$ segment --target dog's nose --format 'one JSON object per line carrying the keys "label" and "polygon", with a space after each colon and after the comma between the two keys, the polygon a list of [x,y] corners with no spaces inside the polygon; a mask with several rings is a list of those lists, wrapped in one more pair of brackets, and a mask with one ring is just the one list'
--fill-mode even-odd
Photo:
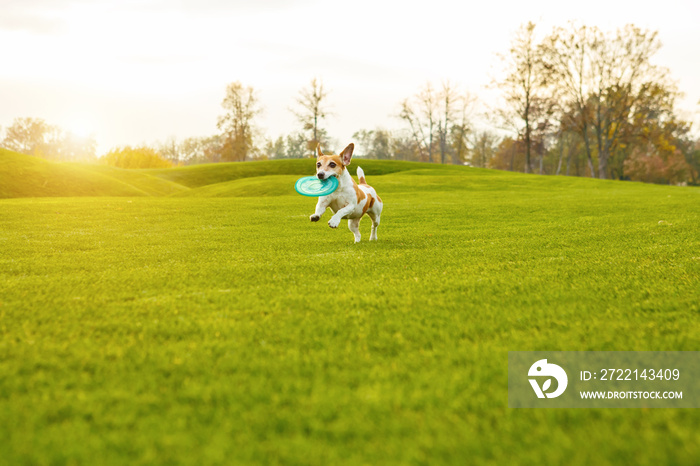
{"label": "dog's nose", "polygon": [[322,172],[318,172],[320,173],[317,173],[317,177],[321,180],[323,180],[325,176],[326,175]]}

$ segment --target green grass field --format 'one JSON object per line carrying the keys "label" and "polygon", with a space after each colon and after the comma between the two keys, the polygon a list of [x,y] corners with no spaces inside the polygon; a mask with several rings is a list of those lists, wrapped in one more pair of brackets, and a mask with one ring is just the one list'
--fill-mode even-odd
{"label": "green grass field", "polygon": [[308,220],[316,202],[293,192],[294,179],[314,172],[312,160],[212,165],[163,170],[133,171],[45,162],[0,150],[0,210],[0,463],[9,465],[214,464],[697,464],[700,457],[700,414],[694,409],[508,409],[507,362],[508,350],[700,350],[700,190],[566,177],[544,177],[449,166],[354,160],[352,168],[360,164],[386,204],[377,242],[368,242],[370,221],[361,222],[363,241],[356,245],[344,221],[338,231]]}

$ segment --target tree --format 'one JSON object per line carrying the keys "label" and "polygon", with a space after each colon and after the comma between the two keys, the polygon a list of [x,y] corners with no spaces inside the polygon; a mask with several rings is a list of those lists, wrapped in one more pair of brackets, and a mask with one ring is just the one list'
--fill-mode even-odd
{"label": "tree", "polygon": [[564,158],[566,155],[566,170],[565,175],[569,177],[572,161],[577,156],[583,151],[581,145],[582,141],[575,127],[570,126],[572,121],[565,113],[561,113],[559,126],[557,134],[557,141],[555,149],[558,155],[557,160],[557,166],[554,172],[557,176],[561,174]]}
{"label": "tree", "polygon": [[[511,44],[509,55],[500,58],[506,63],[506,74],[503,80],[494,83],[502,91],[504,105],[496,111],[496,116],[504,126],[515,130],[518,137],[523,139],[525,147],[525,173],[532,172],[532,160],[533,134],[536,130],[542,133],[548,129],[551,124],[550,120],[554,111],[555,100],[553,96],[553,90],[550,84],[551,76],[542,58],[543,50],[535,41],[535,23],[529,22],[518,30]],[[543,141],[543,134],[539,134],[539,140]]]}
{"label": "tree", "polygon": [[438,97],[430,82],[426,84],[422,90],[411,98],[405,99],[401,104],[401,109],[399,117],[407,123],[410,129],[410,134],[419,153],[421,161],[428,162],[433,162],[434,139],[438,108]]}
{"label": "tree", "polygon": [[392,158],[392,137],[390,132],[380,128],[373,130],[361,130],[353,134],[353,138],[364,151],[363,155],[369,158],[380,159],[388,159]]}
{"label": "tree", "polygon": [[181,145],[175,137],[170,137],[159,145],[157,149],[158,153],[164,158],[171,161],[175,165],[181,164],[182,152]]}
{"label": "tree", "polygon": [[700,185],[700,139],[694,140],[688,138],[687,144],[683,151],[688,165],[691,169],[689,182],[693,185]]}
{"label": "tree", "polygon": [[460,97],[454,87],[449,81],[443,82],[441,91],[439,95],[440,104],[442,105],[438,121],[438,132],[440,155],[440,160],[443,165],[446,161],[446,157],[448,152],[451,123],[454,117]]}
{"label": "tree", "polygon": [[129,169],[154,168],[168,168],[172,166],[172,163],[159,155],[155,149],[144,146],[134,147],[127,146],[113,149],[102,157],[101,161],[108,165],[120,168]]}
{"label": "tree", "polygon": [[0,145],[8,149],[25,154],[56,160],[73,161],[95,159],[96,142],[93,137],[81,137],[69,132],[65,132],[57,126],[47,124],[43,119],[33,118],[16,118],[11,126],[7,128],[5,137]]}
{"label": "tree", "polygon": [[485,168],[488,167],[498,148],[499,137],[491,131],[481,131],[474,134],[471,145],[472,146],[471,153],[470,162],[472,166]]}
{"label": "tree", "polygon": [[221,106],[226,110],[225,114],[218,119],[217,127],[222,133],[224,141],[221,156],[222,161],[243,161],[252,156],[255,149],[254,143],[255,129],[253,119],[262,112],[255,90],[251,86],[245,87],[238,81],[227,85],[226,94]]}
{"label": "tree", "polygon": [[56,149],[57,159],[65,161],[87,161],[94,160],[96,156],[97,143],[93,137],[86,137],[78,136],[70,132],[60,133],[60,137]]}
{"label": "tree", "polygon": [[184,159],[186,164],[211,163],[220,162],[224,144],[222,135],[214,135],[207,137],[194,137],[185,139],[180,145],[181,154],[181,159]]}
{"label": "tree", "polygon": [[511,137],[504,137],[501,141],[491,159],[488,163],[487,167],[502,170],[516,171],[516,167],[524,166],[525,162],[525,156],[524,141],[519,138],[515,139]]}
{"label": "tree", "polygon": [[[636,152],[640,151],[650,156],[658,156],[666,158],[672,153],[676,152],[679,146],[683,146],[690,128],[690,124],[677,118],[675,114],[675,102],[679,94],[674,87],[661,82],[647,83],[639,89],[639,95],[635,96],[635,105],[619,123],[616,136],[612,141],[608,140],[610,147],[608,153],[608,170],[612,178],[626,179],[625,168],[627,158]],[[605,135],[601,138],[604,142],[610,135]]]}
{"label": "tree", "polygon": [[286,138],[286,156],[289,158],[304,158],[307,154],[307,148],[308,142],[306,136],[302,133],[298,132],[298,133],[289,134]]}
{"label": "tree", "polygon": [[674,103],[678,93],[673,89],[667,89],[660,83],[653,83],[642,88],[643,95],[638,97],[638,103],[634,108],[631,116],[624,124],[618,140],[611,150],[610,165],[611,174],[621,179],[627,179],[658,183],[680,184],[689,182],[693,183],[697,175],[697,171],[691,163],[693,142],[689,136],[691,124],[676,117],[674,110]]}
{"label": "tree", "polygon": [[328,113],[325,108],[325,103],[328,93],[324,88],[322,80],[316,78],[312,78],[309,88],[302,88],[299,92],[296,102],[300,108],[297,110],[291,110],[302,125],[303,131],[308,132],[307,147],[313,158],[315,155],[315,149],[319,143],[323,146],[328,146],[328,138],[327,131],[320,127],[320,119],[325,119]]}
{"label": "tree", "polygon": [[47,124],[43,119],[33,118],[15,118],[11,126],[7,128],[4,140],[2,142],[2,146],[10,150],[28,155],[36,155],[45,154],[50,144],[51,135],[58,130],[54,127]]}
{"label": "tree", "polygon": [[647,88],[653,88],[667,81],[666,72],[650,63],[650,59],[661,47],[657,32],[642,30],[632,25],[628,25],[622,29],[618,29],[614,36],[610,35],[590,49],[591,53],[592,77],[594,81],[591,91],[594,113],[593,126],[595,131],[598,150],[598,177],[605,178],[609,177],[608,166],[612,151],[636,107],[641,104],[647,93]]}
{"label": "tree", "polygon": [[286,151],[285,142],[283,136],[279,136],[276,140],[267,140],[264,150],[264,155],[272,159],[281,159],[286,157]]}
{"label": "tree", "polygon": [[409,131],[405,130],[394,134],[392,138],[392,142],[394,159],[408,161],[419,161],[421,158],[421,150],[412,134]]}
{"label": "tree", "polygon": [[469,130],[468,117],[476,100],[468,93],[460,94],[455,86],[446,80],[439,91],[435,90],[429,82],[415,95],[402,101],[398,117],[407,124],[412,145],[419,155],[419,160],[424,161],[445,163],[450,159],[458,164],[466,151],[466,146],[462,144]]}
{"label": "tree", "polygon": [[656,85],[669,86],[667,71],[651,64],[650,59],[661,47],[657,32],[641,29],[633,25],[628,25],[611,33],[604,33],[593,27],[571,25],[571,30],[557,28],[546,41],[545,54],[548,69],[558,78],[558,83],[565,92],[572,117],[585,144],[591,176],[595,176],[591,139],[592,135],[596,144],[598,164],[597,175],[601,178],[607,178],[611,175],[609,165],[613,152],[620,142],[637,106],[641,104],[648,89]]}
{"label": "tree", "polygon": [[624,163],[626,176],[630,180],[662,184],[679,184],[686,183],[696,178],[697,174],[694,170],[687,162],[681,151],[677,149],[672,151],[662,152],[658,154],[654,154],[654,149],[649,148],[652,150],[646,152],[639,149],[634,150]]}
{"label": "tree", "polygon": [[369,153],[372,151],[372,147],[373,131],[369,130],[362,129],[355,132],[352,136],[353,141],[356,147],[355,152],[356,155],[361,154],[365,156],[369,157]]}
{"label": "tree", "polygon": [[452,162],[455,164],[460,164],[466,161],[468,150],[468,138],[471,132],[471,125],[470,121],[472,112],[476,104],[476,98],[468,92],[465,92],[456,103],[458,109],[457,113],[457,117],[453,119],[453,123],[451,127],[451,147],[453,155]]}
{"label": "tree", "polygon": [[592,113],[589,98],[589,93],[591,70],[588,48],[596,46],[601,39],[601,32],[596,27],[577,26],[570,22],[570,31],[563,28],[555,28],[551,35],[546,38],[543,44],[543,57],[546,69],[551,72],[558,88],[566,100],[566,112],[570,121],[570,125],[576,128],[583,141],[591,178],[595,175],[589,129],[591,125]]}

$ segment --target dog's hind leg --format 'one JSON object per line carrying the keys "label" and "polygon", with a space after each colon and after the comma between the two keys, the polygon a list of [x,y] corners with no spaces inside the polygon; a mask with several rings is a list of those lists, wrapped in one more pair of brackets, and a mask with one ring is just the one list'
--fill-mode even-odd
{"label": "dog's hind leg", "polygon": [[349,219],[348,222],[348,226],[350,230],[354,235],[355,243],[360,242],[361,238],[361,236],[359,228],[360,219],[356,219]]}
{"label": "dog's hind leg", "polygon": [[378,238],[377,237],[377,229],[379,225],[380,221],[380,214],[376,213],[372,213],[368,212],[368,216],[370,217],[372,221],[372,225],[371,234],[369,239],[370,241],[375,240],[375,242]]}

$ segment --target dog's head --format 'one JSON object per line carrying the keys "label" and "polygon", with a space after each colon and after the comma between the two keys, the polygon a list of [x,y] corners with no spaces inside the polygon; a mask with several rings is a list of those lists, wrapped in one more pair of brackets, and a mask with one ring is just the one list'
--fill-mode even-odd
{"label": "dog's head", "polygon": [[324,155],[319,144],[317,146],[316,176],[322,180],[334,176],[339,177],[343,172],[346,166],[350,165],[354,148],[354,144],[351,143],[342,151],[340,155],[334,155],[332,154]]}

